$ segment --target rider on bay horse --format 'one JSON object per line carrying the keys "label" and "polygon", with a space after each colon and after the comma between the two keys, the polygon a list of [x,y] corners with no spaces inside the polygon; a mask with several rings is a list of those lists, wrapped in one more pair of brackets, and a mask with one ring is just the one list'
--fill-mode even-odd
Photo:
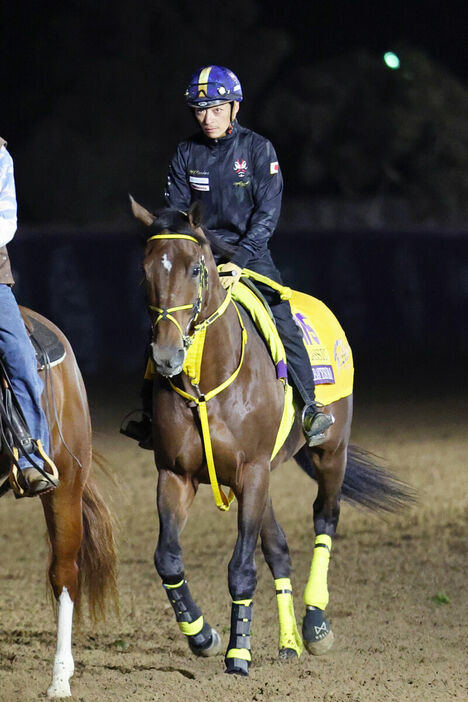
{"label": "rider on bay horse", "polygon": [[29,454],[38,468],[44,470],[44,460],[37,451],[38,446],[46,453],[49,449],[49,434],[47,421],[41,403],[43,384],[38,374],[35,353],[29,338],[16,301],[11,288],[14,283],[6,246],[14,237],[17,226],[17,208],[13,165],[13,161],[6,147],[6,142],[0,138],[0,356],[10,379],[11,384],[24,416],[30,436],[25,432],[20,436],[22,448],[19,452],[18,467],[23,479],[19,478],[28,495],[35,495],[54,486],[53,482],[45,478],[38,469],[34,467],[28,457]]}
{"label": "rider on bay horse", "polygon": [[[224,67],[213,65],[198,70],[192,77],[185,93],[186,103],[192,110],[201,131],[180,143],[170,165],[165,195],[165,204],[169,207],[187,211],[193,201],[200,200],[204,207],[204,224],[228,243],[238,248],[228,262],[225,258],[216,261],[223,264],[221,281],[224,287],[235,285],[243,268],[248,268],[281,284],[281,278],[268,249],[268,242],[274,231],[279,219],[283,186],[281,171],[273,145],[265,138],[239,124],[236,119],[243,96],[240,82],[233,72]],[[278,294],[267,286],[260,283],[258,287],[270,306],[287,355],[289,374],[303,401],[302,419],[304,433],[310,447],[324,442],[325,432],[334,420],[317,406],[313,373],[301,334],[293,318],[289,302],[281,300]],[[140,440],[140,446],[149,447],[151,404],[150,384],[144,387],[142,394],[145,416],[141,422],[130,421],[124,433]]]}

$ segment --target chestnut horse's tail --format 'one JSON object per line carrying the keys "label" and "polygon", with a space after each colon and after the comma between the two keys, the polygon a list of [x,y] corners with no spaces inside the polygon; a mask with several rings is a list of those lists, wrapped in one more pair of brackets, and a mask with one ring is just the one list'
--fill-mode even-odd
{"label": "chestnut horse's tail", "polygon": [[[116,555],[112,516],[101,495],[93,479],[89,475],[83,490],[82,502],[83,537],[78,557],[79,579],[79,600],[83,597],[87,599],[90,615],[93,622],[104,618],[110,608],[118,609],[116,566]],[[80,602],[78,601],[78,612]]]}
{"label": "chestnut horse's tail", "polygon": [[[362,448],[349,444],[346,470],[342,486],[342,495],[345,500],[355,506],[362,506],[372,511],[378,511],[397,512],[415,501],[415,492],[411,487],[377,464],[374,460],[375,456]],[[314,464],[307,448],[302,448],[295,457],[299,465],[311,478],[316,479]]]}

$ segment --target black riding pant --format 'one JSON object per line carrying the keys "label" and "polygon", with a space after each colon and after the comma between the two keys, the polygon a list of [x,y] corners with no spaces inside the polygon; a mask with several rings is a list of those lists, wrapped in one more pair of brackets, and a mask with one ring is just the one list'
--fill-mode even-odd
{"label": "black riding pant", "polygon": [[[265,284],[254,282],[268,303],[274,316],[278,332],[285,348],[287,358],[289,379],[299,392],[305,404],[315,400],[315,384],[309,358],[302,339],[302,335],[294,320],[289,302],[280,299],[280,294]],[[267,249],[263,256],[248,264],[247,268],[270,278],[279,284],[283,284],[281,276],[272,259],[270,252]]]}

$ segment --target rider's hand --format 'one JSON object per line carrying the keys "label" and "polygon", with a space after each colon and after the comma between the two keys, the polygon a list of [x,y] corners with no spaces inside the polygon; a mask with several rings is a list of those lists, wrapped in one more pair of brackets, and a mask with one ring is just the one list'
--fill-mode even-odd
{"label": "rider's hand", "polygon": [[232,288],[237,284],[241,276],[242,268],[231,262],[221,265],[219,270],[221,283],[225,289]]}

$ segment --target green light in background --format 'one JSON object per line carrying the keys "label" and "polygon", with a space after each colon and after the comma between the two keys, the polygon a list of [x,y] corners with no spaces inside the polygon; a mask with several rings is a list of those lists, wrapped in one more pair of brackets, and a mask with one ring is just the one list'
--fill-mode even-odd
{"label": "green light in background", "polygon": [[395,70],[399,68],[400,66],[400,60],[398,56],[393,52],[386,52],[383,57],[384,62],[389,69]]}

